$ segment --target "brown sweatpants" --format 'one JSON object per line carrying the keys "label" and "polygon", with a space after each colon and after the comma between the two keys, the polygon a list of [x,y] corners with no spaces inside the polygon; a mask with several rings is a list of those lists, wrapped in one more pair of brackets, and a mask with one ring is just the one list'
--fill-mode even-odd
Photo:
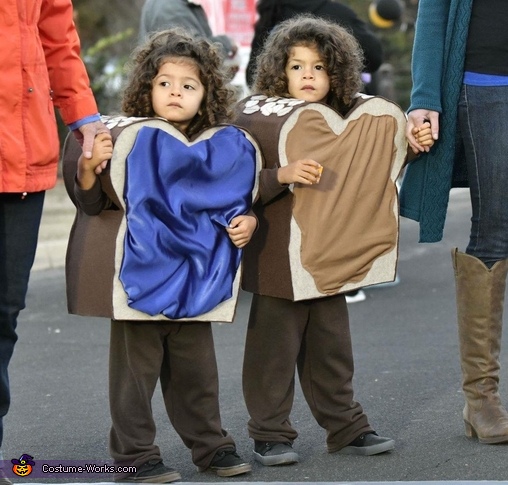
{"label": "brown sweatpants", "polygon": [[156,385],[159,378],[168,416],[175,430],[192,453],[192,460],[198,466],[207,467],[218,450],[236,447],[233,438],[222,428],[219,407],[218,374],[211,323],[198,322],[172,323],[154,323],[130,321],[111,321],[109,392],[112,427],[110,433],[110,453],[115,462],[139,466],[153,459],[160,459],[160,450],[154,443],[156,432],[151,403]]}
{"label": "brown sweatpants", "polygon": [[352,382],[354,366],[347,306],[343,295],[296,302],[288,300],[258,295],[253,296],[247,333],[243,369],[243,391],[250,418],[248,425],[249,434],[252,439],[262,441],[292,441],[299,435],[290,423],[290,415],[294,398],[295,368],[297,368],[303,393],[312,413],[319,425],[327,431],[327,447],[330,452],[338,451],[364,432],[372,430],[360,404],[354,401]]}

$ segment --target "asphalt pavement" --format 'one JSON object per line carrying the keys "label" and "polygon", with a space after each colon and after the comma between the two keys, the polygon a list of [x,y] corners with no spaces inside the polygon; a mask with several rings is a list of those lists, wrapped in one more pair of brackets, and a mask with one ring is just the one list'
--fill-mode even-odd
{"label": "asphalt pavement", "polygon": [[[355,394],[378,433],[396,439],[396,450],[383,455],[363,457],[328,454],[325,449],[325,434],[312,417],[298,386],[291,420],[300,434],[294,445],[301,463],[285,467],[263,467],[254,461],[252,474],[224,479],[209,472],[197,473],[189,453],[168,422],[159,392],[154,397],[153,408],[158,430],[157,441],[166,464],[180,471],[183,482],[194,484],[216,482],[244,484],[268,483],[275,484],[303,483],[372,485],[383,484],[501,483],[508,484],[508,445],[481,445],[465,437],[461,415],[462,399],[455,318],[454,286],[450,250],[454,245],[464,250],[469,228],[469,203],[467,190],[453,191],[444,241],[436,244],[418,244],[418,225],[412,221],[401,219],[399,267],[400,284],[390,287],[374,287],[366,290],[367,300],[349,306],[355,358]],[[38,250],[27,298],[27,309],[21,313],[18,327],[19,339],[11,366],[12,407],[5,420],[4,457],[8,461],[29,453],[37,464],[75,461],[99,464],[109,463],[107,443],[110,424],[107,391],[109,324],[107,320],[69,315],[66,310],[64,273],[65,247],[75,211],[60,181],[57,188],[47,194]],[[234,324],[213,324],[220,378],[223,426],[235,437],[239,454],[252,461],[252,443],[246,432],[247,413],[241,391],[242,356],[250,296],[242,292]],[[12,478],[16,483],[109,483],[111,477],[98,475],[84,480],[77,476],[62,475],[53,479]],[[507,403],[508,355],[506,351],[502,354],[501,393]],[[508,339],[506,331],[503,341],[506,350]]]}

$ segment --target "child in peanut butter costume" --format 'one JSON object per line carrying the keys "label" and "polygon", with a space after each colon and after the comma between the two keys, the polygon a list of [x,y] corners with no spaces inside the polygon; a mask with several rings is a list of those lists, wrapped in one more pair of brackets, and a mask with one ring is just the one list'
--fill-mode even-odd
{"label": "child in peanut butter costume", "polygon": [[[297,368],[304,396],[317,422],[327,431],[327,451],[364,456],[383,453],[395,449],[394,440],[377,434],[371,426],[360,404],[354,400],[352,383],[354,366],[347,306],[343,293],[295,302],[288,297],[290,284],[280,276],[286,273],[287,248],[282,238],[269,238],[269,234],[282,226],[290,227],[285,219],[291,215],[290,184],[300,184],[301,190],[319,183],[322,176],[322,166],[312,158],[289,161],[286,166],[278,166],[275,161],[268,159],[260,174],[260,201],[253,207],[261,225],[253,240],[267,235],[264,242],[273,246],[261,249],[271,256],[268,267],[255,252],[260,245],[249,246],[245,259],[243,288],[254,292],[247,334],[243,370],[244,395],[250,416],[248,431],[254,442],[254,458],[265,466],[297,463],[299,458],[292,446],[298,434],[289,420],[294,396],[295,367]],[[285,21],[272,31],[259,58],[253,93],[272,100],[277,97],[290,98],[316,103],[324,103],[344,115],[352,108],[361,85],[362,57],[358,43],[345,29],[328,21],[305,15]],[[431,143],[430,130],[426,125],[416,134],[422,143]],[[268,117],[260,116],[261,122]]]}

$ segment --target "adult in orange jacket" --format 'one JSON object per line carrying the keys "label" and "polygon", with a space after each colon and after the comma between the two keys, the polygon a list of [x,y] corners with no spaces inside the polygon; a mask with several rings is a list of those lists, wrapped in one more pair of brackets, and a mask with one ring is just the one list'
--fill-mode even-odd
{"label": "adult in orange jacket", "polygon": [[95,135],[108,130],[101,122],[84,64],[80,58],[80,43],[73,19],[72,0],[1,0],[0,5],[0,65],[2,69],[2,82],[0,86],[0,447],[3,436],[2,418],[8,411],[10,400],[8,366],[17,338],[16,332],[17,316],[24,307],[29,275],[34,259],[45,192],[56,184],[59,144],[54,107],[58,108],[64,121],[82,142],[85,155],[90,157]]}

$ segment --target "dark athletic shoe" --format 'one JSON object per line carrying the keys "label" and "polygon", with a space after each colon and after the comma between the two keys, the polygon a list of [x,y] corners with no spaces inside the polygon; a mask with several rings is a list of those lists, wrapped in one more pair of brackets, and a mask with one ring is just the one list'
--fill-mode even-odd
{"label": "dark athletic shoe", "polygon": [[368,456],[382,453],[390,451],[395,448],[395,443],[393,439],[378,436],[376,432],[366,432],[368,433],[363,433],[348,445],[338,451],[338,453],[343,454],[351,455]]}
{"label": "dark athletic shoe", "polygon": [[162,483],[171,483],[178,480],[181,480],[181,475],[173,469],[165,466],[161,460],[151,460],[139,467],[136,473],[120,480],[117,481],[122,482],[147,483],[161,484]]}
{"label": "dark athletic shoe", "polygon": [[254,456],[255,460],[266,466],[289,465],[299,462],[299,455],[294,451],[290,442],[273,442],[255,441]]}
{"label": "dark athletic shoe", "polygon": [[203,472],[207,470],[214,470],[219,477],[229,477],[251,472],[252,468],[250,464],[241,459],[234,449],[228,449],[224,450],[218,450],[208,468],[202,467],[198,467],[198,472]]}

